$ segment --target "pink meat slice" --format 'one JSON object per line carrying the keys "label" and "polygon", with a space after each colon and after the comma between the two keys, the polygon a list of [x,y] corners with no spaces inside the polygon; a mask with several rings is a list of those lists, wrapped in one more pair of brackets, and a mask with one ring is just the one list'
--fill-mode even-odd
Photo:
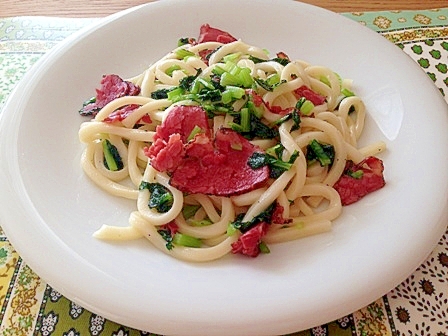
{"label": "pink meat slice", "polygon": [[207,42],[217,42],[225,44],[228,43],[236,41],[236,38],[235,38],[227,32],[210,26],[209,24],[203,24],[200,28],[200,34],[198,38],[198,43]]}
{"label": "pink meat slice", "polygon": [[210,130],[206,113],[200,106],[185,106],[181,105],[175,107],[171,110],[162,124],[157,127],[155,140],[159,138],[167,142],[170,136],[175,133],[180,134],[180,137],[183,143],[187,143],[190,135],[196,126],[200,128],[200,129],[209,136]]}
{"label": "pink meat slice", "polygon": [[125,96],[137,96],[140,92],[140,86],[135,85],[131,82],[123,80],[120,76],[113,74],[107,74],[109,75],[104,75],[101,81],[101,87],[98,89],[96,89],[96,98],[95,102],[87,105],[83,107],[81,114],[84,115],[96,115],[97,111],[102,108],[110,102],[118,98]]}
{"label": "pink meat slice", "polygon": [[197,137],[201,141],[194,141],[187,145],[185,157],[177,168],[173,173],[170,181],[171,185],[186,193],[200,193],[219,196],[227,196],[239,194],[252,190],[264,184],[269,176],[269,170],[267,166],[254,170],[247,163],[250,156],[257,151],[262,151],[258,147],[254,146],[246,139],[233,130],[222,128],[216,134],[213,143],[211,140],[205,141],[203,136]]}

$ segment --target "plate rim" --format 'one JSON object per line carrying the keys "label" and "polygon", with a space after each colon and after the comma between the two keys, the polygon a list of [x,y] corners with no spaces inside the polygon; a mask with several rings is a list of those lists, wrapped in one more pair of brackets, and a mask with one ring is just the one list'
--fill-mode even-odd
{"label": "plate rim", "polygon": [[[47,54],[42,57],[42,62],[38,61],[38,64],[41,66],[52,58],[59,54],[60,50],[66,50],[66,48],[70,49],[71,43],[74,43],[80,39],[92,33],[104,25],[117,19],[121,18],[134,11],[147,6],[152,6],[153,2],[148,4],[143,5],[118,13],[112,17],[101,20],[101,22],[94,24],[70,39],[59,44],[54,48],[60,47],[57,49],[52,49]],[[38,68],[34,66],[31,71],[24,76],[24,81],[20,83],[16,86],[16,90],[19,90],[24,87],[28,89],[28,86],[33,84],[33,78],[39,74]],[[89,303],[81,298],[76,298],[76,293],[71,293],[65,296],[71,296],[75,302],[82,302],[82,304],[86,309],[98,311],[97,307],[89,307]],[[4,107],[3,112],[0,116],[0,127],[5,115],[4,113],[8,108],[9,104],[13,104],[14,98],[17,94],[13,91],[10,95]],[[106,312],[107,317],[113,320],[119,319],[119,317],[113,317],[110,313]],[[5,231],[9,237],[10,235],[9,228],[7,224]],[[308,5],[300,3],[299,4],[315,8],[315,6]],[[44,281],[50,283],[49,279]],[[64,293],[64,289],[60,292]],[[176,2],[175,0],[170,2]],[[164,2],[169,2],[169,0]],[[122,322],[120,323],[127,324]]]}

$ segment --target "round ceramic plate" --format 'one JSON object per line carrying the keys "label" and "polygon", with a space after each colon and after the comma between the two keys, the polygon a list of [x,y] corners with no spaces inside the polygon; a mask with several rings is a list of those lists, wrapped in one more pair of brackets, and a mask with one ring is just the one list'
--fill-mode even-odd
{"label": "round ceramic plate", "polygon": [[[168,0],[148,4],[110,17],[57,46],[28,73],[11,96],[1,116],[0,189],[1,224],[20,255],[47,282],[65,296],[91,311],[122,324],[160,334],[199,335],[269,335],[293,332],[337,319],[370,303],[386,293],[412,273],[432,250],[445,228],[448,194],[448,114],[446,106],[439,93],[423,71],[398,48],[379,35],[337,14],[293,1],[204,1]],[[83,119],[76,113],[84,100],[92,95],[103,74],[114,73],[126,78],[135,75],[176,46],[179,37],[197,36],[202,22],[223,29],[251,44],[266,48],[272,52],[284,51],[292,58],[327,66],[355,83],[355,91],[365,100],[369,113],[363,143],[384,140],[389,148],[381,156],[385,164],[386,187],[345,208],[332,232],[271,247],[271,253],[254,259],[231,255],[211,263],[195,264],[174,260],[154,248],[145,239],[117,244],[94,239],[91,234],[103,224],[125,225],[136,204],[109,196],[97,188],[84,176],[79,163],[83,146],[79,143],[77,132]]]}

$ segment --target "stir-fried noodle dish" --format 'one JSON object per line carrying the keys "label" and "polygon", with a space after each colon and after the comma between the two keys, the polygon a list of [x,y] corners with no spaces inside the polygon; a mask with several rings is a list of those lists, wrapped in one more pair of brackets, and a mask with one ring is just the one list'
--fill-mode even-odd
{"label": "stir-fried noodle dish", "polygon": [[106,223],[93,234],[99,239],[116,240],[147,239],[158,249],[176,258],[188,261],[211,261],[230,253],[254,257],[268,252],[271,245],[329,231],[343,208],[385,185],[382,160],[374,156],[386,149],[382,140],[360,148],[357,143],[363,132],[366,112],[363,102],[354,92],[352,82],[326,67],[292,59],[283,51],[271,56],[267,50],[250,45],[226,32],[203,23],[198,38],[180,38],[175,48],[136,77],[125,79],[116,74],[104,75],[94,97],[84,103],[79,113],[90,119],[80,126],[79,139],[85,146],[81,161],[84,172],[93,182],[109,194],[137,201],[135,211],[130,213],[129,222],[117,227]]}

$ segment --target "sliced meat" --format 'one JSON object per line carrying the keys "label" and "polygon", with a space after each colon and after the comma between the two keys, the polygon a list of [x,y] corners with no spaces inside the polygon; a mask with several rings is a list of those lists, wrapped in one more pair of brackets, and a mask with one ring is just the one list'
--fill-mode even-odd
{"label": "sliced meat", "polygon": [[[342,205],[348,205],[356,202],[366,195],[385,186],[385,180],[383,174],[384,167],[382,160],[375,157],[369,157],[358,164],[354,164],[352,161],[348,161],[345,168],[344,173],[335,184],[334,187],[338,192],[340,196]],[[353,177],[355,172],[362,171],[361,176],[357,178]]]}
{"label": "sliced meat", "polygon": [[257,257],[260,252],[259,244],[260,245],[262,238],[267,232],[269,225],[265,222],[261,222],[256,225],[241,235],[236,242],[232,243],[232,253],[237,254],[235,253],[240,253],[246,255],[250,257]]}
{"label": "sliced meat", "polygon": [[233,130],[227,129],[220,129],[217,133],[212,147],[210,142],[198,142],[194,141],[187,146],[185,157],[177,168],[172,174],[170,182],[173,186],[186,193],[200,193],[219,196],[228,196],[243,193],[252,190],[265,183],[269,176],[269,169],[267,166],[254,170],[248,166],[247,162],[250,156],[256,151],[262,151],[257,147],[253,146],[250,142]]}
{"label": "sliced meat", "polygon": [[[141,106],[137,104],[131,104],[124,106],[124,107],[113,112],[107,117],[106,117],[103,121],[107,123],[111,123],[123,121],[125,119],[135,110]],[[147,114],[146,113],[137,123],[137,124],[141,124],[143,123],[148,124],[152,123],[151,117]]]}
{"label": "sliced meat", "polygon": [[110,102],[118,98],[125,96],[137,96],[140,92],[140,86],[135,85],[131,82],[123,80],[122,78],[117,75],[113,74],[104,75],[101,81],[101,88],[96,90],[96,96],[94,102],[86,104],[83,107],[79,112],[82,115],[90,115],[95,116],[98,112],[103,107]]}
{"label": "sliced meat", "polygon": [[236,41],[236,38],[235,38],[227,32],[221,30],[216,28],[211,27],[209,24],[203,24],[200,28],[200,34],[198,39],[198,43],[209,42],[217,42],[225,44],[228,43]]}
{"label": "sliced meat", "polygon": [[326,99],[325,97],[314,91],[308,87],[304,85],[294,91],[295,93],[299,98],[302,97],[310,101],[316,106],[318,106],[324,104]]}
{"label": "sliced meat", "polygon": [[167,142],[170,136],[175,133],[179,134],[183,143],[187,143],[188,138],[196,126],[201,128],[201,132],[210,135],[210,129],[206,112],[199,106],[175,106],[169,113],[163,123],[157,127],[155,139],[161,139]]}
{"label": "sliced meat", "polygon": [[278,224],[284,224],[291,223],[292,221],[292,219],[284,217],[284,207],[277,203],[276,204],[271,217],[271,223]]}
{"label": "sliced meat", "polygon": [[163,172],[171,172],[175,170],[181,162],[185,154],[185,150],[183,142],[181,140],[180,135],[176,133],[170,136],[167,143],[161,139],[157,139],[152,146],[144,149],[145,155],[151,159],[151,165],[157,170]]}

